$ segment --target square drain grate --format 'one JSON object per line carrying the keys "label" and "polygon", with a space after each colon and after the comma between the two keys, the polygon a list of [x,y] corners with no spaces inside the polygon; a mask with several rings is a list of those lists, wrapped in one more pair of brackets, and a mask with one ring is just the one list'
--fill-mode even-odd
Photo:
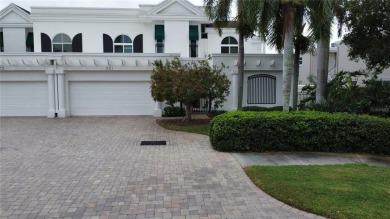
{"label": "square drain grate", "polygon": [[157,146],[166,145],[166,141],[141,141],[141,144],[139,145],[144,146]]}

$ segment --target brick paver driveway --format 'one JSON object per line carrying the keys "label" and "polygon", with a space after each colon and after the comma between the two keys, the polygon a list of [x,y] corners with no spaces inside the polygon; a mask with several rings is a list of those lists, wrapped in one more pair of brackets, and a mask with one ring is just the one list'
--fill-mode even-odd
{"label": "brick paver driveway", "polygon": [[[229,153],[222,153],[213,151],[206,136],[169,131],[159,127],[151,117],[100,117],[88,118],[51,119],[41,118],[1,118],[1,218],[56,218],[60,217],[71,218],[295,218],[316,217],[283,204],[267,195],[255,187],[247,177],[234,157]],[[168,140],[168,146],[140,146],[140,140]]]}

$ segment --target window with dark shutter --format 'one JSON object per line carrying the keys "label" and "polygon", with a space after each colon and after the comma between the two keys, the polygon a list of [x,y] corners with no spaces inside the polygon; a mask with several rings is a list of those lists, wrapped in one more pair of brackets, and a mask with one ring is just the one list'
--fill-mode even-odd
{"label": "window with dark shutter", "polygon": [[78,33],[80,34],[75,35],[72,41],[72,51],[75,52],[82,52],[82,33]]}
{"label": "window with dark shutter", "polygon": [[103,52],[106,53],[113,53],[113,42],[112,38],[108,35],[107,34],[103,34]]}
{"label": "window with dark shutter", "polygon": [[44,52],[52,52],[52,46],[50,37],[46,34],[45,33],[41,33],[41,51]]}
{"label": "window with dark shutter", "polygon": [[143,53],[143,34],[140,34],[138,35],[134,38],[133,47],[134,45],[134,53]]}

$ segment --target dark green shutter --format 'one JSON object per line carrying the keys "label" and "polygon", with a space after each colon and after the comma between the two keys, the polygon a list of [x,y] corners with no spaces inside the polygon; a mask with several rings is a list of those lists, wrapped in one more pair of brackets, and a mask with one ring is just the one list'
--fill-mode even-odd
{"label": "dark green shutter", "polygon": [[3,38],[3,32],[0,32],[0,46],[2,47],[4,45]]}
{"label": "dark green shutter", "polygon": [[27,36],[26,42],[26,46],[28,46],[29,47],[34,45],[34,42],[33,33],[29,32]]}
{"label": "dark green shutter", "polygon": [[164,40],[165,38],[164,25],[155,25],[155,39],[158,40]]}
{"label": "dark green shutter", "polygon": [[198,26],[194,25],[190,25],[189,28],[189,40],[199,40],[199,37]]}

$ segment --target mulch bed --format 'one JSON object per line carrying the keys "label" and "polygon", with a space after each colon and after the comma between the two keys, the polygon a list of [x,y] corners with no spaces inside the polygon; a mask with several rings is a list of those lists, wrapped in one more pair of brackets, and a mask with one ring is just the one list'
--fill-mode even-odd
{"label": "mulch bed", "polygon": [[155,121],[161,125],[169,125],[184,126],[188,126],[203,125],[208,124],[210,123],[210,119],[192,119],[191,121],[187,122],[182,119],[159,119]]}

